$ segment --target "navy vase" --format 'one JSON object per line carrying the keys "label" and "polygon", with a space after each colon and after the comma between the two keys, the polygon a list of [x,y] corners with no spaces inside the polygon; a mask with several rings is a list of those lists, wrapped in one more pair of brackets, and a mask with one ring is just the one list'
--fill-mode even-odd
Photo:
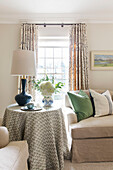
{"label": "navy vase", "polygon": [[26,79],[21,79],[22,85],[22,93],[19,94],[15,96],[15,99],[19,106],[23,106],[30,102],[31,98],[32,98],[31,95],[29,95],[25,93]]}

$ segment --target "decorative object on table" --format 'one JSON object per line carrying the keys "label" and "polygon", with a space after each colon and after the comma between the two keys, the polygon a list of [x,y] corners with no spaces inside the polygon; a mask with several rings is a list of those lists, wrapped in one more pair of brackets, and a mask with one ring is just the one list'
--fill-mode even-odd
{"label": "decorative object on table", "polygon": [[91,70],[113,70],[113,51],[92,51],[91,54]]}
{"label": "decorative object on table", "polygon": [[17,103],[21,106],[23,106],[29,102],[30,102],[31,98],[32,98],[31,95],[26,94],[25,91],[26,82],[25,75],[34,76],[35,76],[36,72],[35,60],[35,56],[33,51],[25,50],[17,50],[13,52],[12,65],[11,74],[14,75],[21,75],[24,77],[21,79],[22,85],[22,93],[19,94],[15,96],[15,99]]}
{"label": "decorative object on table", "polygon": [[54,92],[54,88],[51,82],[47,81],[45,81],[41,83],[40,86],[40,91],[41,93],[44,97],[42,101],[44,105],[44,106],[48,107],[52,105],[53,104],[53,100],[52,95]]}
{"label": "decorative object on table", "polygon": [[34,88],[38,91],[40,91],[43,96],[43,98],[42,103],[43,101],[44,106],[49,107],[53,104],[53,100],[52,95],[53,93],[57,93],[60,92],[60,91],[64,85],[64,83],[60,82],[58,82],[58,83],[54,85],[54,77],[52,77],[51,81],[47,75],[46,76],[46,77],[39,80],[35,80],[37,81],[33,80],[33,82]]}
{"label": "decorative object on table", "polygon": [[26,105],[28,109],[33,109],[34,107],[34,103],[29,103]]}
{"label": "decorative object on table", "polygon": [[35,107],[35,106],[31,109],[26,106],[21,107],[21,110],[24,111],[39,111],[43,109],[40,107]]}

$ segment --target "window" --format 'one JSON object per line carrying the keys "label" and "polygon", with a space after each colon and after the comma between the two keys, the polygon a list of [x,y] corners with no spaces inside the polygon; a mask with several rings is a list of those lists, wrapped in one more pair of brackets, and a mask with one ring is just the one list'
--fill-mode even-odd
{"label": "window", "polygon": [[69,58],[69,38],[67,37],[39,37],[38,52],[38,73],[37,78],[39,78],[39,79],[43,77],[47,74],[51,80],[52,76],[53,76],[55,81],[55,84],[60,81],[64,83],[65,83],[65,90],[68,90],[68,76]]}

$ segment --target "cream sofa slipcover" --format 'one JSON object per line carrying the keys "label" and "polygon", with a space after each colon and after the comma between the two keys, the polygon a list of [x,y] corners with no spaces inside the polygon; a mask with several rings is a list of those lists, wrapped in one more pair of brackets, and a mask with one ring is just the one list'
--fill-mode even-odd
{"label": "cream sofa slipcover", "polygon": [[[91,117],[83,120],[79,122],[77,122],[77,118],[76,115],[72,109],[72,107],[69,99],[67,95],[66,94],[65,101],[65,111],[67,108],[67,112],[63,113],[65,114],[66,113],[68,127],[67,128],[69,138],[70,136],[69,144],[71,144],[70,140],[71,141],[72,139],[72,161],[79,162],[89,162],[108,161],[113,161],[113,115],[111,115],[95,118],[96,117]],[[84,91],[89,95],[88,89]],[[95,91],[100,92],[104,92],[104,89],[103,91],[97,90]],[[113,96],[113,92],[110,92],[112,96]],[[74,91],[77,92],[78,94],[78,91]]]}
{"label": "cream sofa slipcover", "polygon": [[21,141],[9,142],[9,136],[8,131],[6,127],[0,126],[0,170],[28,170],[27,163],[28,155],[29,157],[28,150],[28,146],[27,141]]}

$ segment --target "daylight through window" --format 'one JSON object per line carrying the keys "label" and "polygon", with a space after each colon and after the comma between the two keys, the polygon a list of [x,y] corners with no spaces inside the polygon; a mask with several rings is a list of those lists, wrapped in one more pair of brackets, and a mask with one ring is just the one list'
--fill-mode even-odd
{"label": "daylight through window", "polygon": [[68,77],[69,59],[69,38],[67,37],[39,37],[38,50],[38,69],[37,78],[39,79],[43,77],[47,74],[50,79],[53,77],[51,76],[53,76],[55,80],[55,84],[60,81],[64,83],[65,83],[65,87],[64,87],[67,92],[68,88]]}

